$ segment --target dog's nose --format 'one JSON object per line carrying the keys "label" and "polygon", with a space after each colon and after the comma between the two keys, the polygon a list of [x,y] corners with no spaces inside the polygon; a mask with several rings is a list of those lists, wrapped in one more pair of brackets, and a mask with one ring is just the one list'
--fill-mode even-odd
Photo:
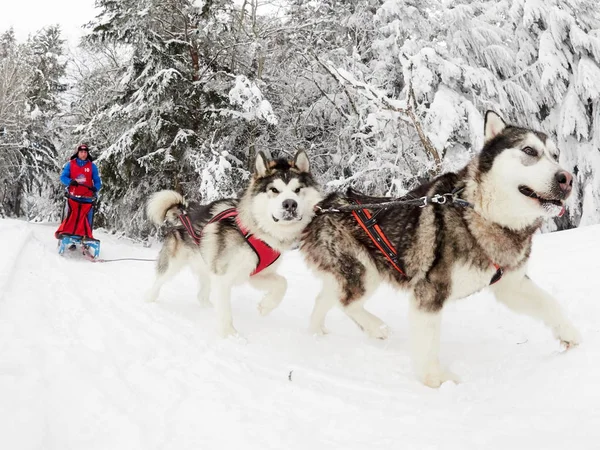
{"label": "dog's nose", "polygon": [[573,177],[569,172],[565,171],[560,171],[555,174],[555,178],[560,187],[561,190],[566,194],[570,193],[573,183]]}
{"label": "dog's nose", "polygon": [[297,207],[297,203],[295,200],[291,199],[287,199],[283,201],[282,205],[285,211],[291,212],[295,211]]}

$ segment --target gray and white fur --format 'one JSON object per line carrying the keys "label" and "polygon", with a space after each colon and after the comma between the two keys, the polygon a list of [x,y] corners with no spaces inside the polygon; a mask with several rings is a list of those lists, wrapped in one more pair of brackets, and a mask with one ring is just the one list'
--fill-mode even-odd
{"label": "gray and white fur", "polygon": [[[214,304],[218,317],[217,329],[219,334],[224,337],[238,334],[233,325],[230,296],[232,287],[247,281],[266,294],[257,307],[261,315],[266,315],[279,305],[286,291],[287,285],[286,279],[275,272],[278,261],[257,274],[250,277],[257,264],[258,258],[238,229],[234,217],[208,224],[213,216],[229,208],[237,208],[239,221],[246,230],[279,252],[284,252],[297,243],[302,232],[314,215],[314,207],[322,198],[318,187],[310,172],[309,159],[304,151],[299,151],[293,160],[280,159],[269,161],[261,151],[257,154],[253,176],[240,199],[223,199],[204,205],[189,203],[177,192],[167,190],[154,193],[147,205],[147,217],[158,226],[167,225],[166,237],[158,259],[155,282],[147,294],[147,301],[156,301],[163,284],[189,263],[200,284],[198,299],[202,305]],[[179,221],[179,215],[184,212],[188,214],[196,233],[202,236],[198,246]]]}
{"label": "gray and white fur", "polygon": [[[533,236],[545,218],[563,214],[565,201],[572,190],[572,176],[558,165],[558,149],[544,133],[508,125],[495,113],[487,112],[485,123],[485,143],[481,152],[461,171],[442,175],[409,193],[410,198],[450,193],[457,188],[464,188],[461,197],[472,204],[473,208],[434,204],[422,208],[418,206],[392,206],[376,215],[380,227],[398,252],[405,275],[395,270],[350,213],[318,215],[306,228],[301,247],[308,265],[323,280],[323,287],[316,299],[311,318],[311,328],[314,333],[325,334],[325,315],[336,304],[369,336],[382,339],[388,336],[388,328],[383,321],[364,308],[366,300],[382,281],[411,292],[409,320],[413,364],[419,380],[434,388],[448,380],[456,380],[456,376],[441,367],[439,359],[441,313],[446,302],[467,296],[489,286],[498,264],[505,271],[502,279],[490,287],[497,300],[515,311],[539,319],[552,329],[555,337],[568,347],[580,343],[580,335],[552,296],[535,284],[526,274]],[[349,196],[366,203],[381,202],[391,199],[367,197],[350,190],[344,195],[334,192],[320,204],[324,208],[349,204]]]}

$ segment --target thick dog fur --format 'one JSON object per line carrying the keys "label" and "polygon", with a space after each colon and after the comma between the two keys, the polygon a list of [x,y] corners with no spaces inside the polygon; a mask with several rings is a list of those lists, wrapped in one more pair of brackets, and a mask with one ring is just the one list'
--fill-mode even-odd
{"label": "thick dog fur", "polygon": [[[147,217],[157,225],[168,225],[165,241],[159,255],[156,280],[147,295],[147,301],[155,301],[163,284],[188,263],[199,279],[200,287],[197,299],[206,306],[212,301],[216,308],[219,334],[224,337],[237,334],[233,325],[230,299],[231,289],[234,285],[249,281],[255,287],[266,292],[258,307],[260,313],[265,316],[281,302],[287,287],[286,279],[275,272],[277,262],[257,274],[250,277],[258,262],[258,258],[238,229],[233,218],[207,224],[212,217],[220,212],[233,207],[238,209],[238,219],[246,230],[278,251],[284,252],[298,242],[302,232],[314,215],[314,206],[323,198],[310,172],[309,161],[305,152],[299,151],[293,161],[282,160],[268,161],[262,153],[257,154],[253,176],[241,199],[222,199],[206,205],[188,204],[181,195],[173,191],[161,191],[154,194],[147,204]],[[197,234],[202,234],[200,245],[196,244],[182,225],[178,217],[184,211],[188,213]]]}
{"label": "thick dog fur", "polygon": [[[381,211],[377,216],[380,227],[398,251],[406,276],[396,271],[374,244],[350,213],[335,213],[316,216],[306,229],[301,246],[307,263],[323,281],[323,287],[316,300],[311,319],[311,329],[318,334],[327,333],[324,325],[326,313],[336,304],[370,336],[383,339],[388,336],[388,328],[380,319],[364,309],[365,301],[382,280],[412,292],[409,319],[413,363],[420,381],[435,388],[447,380],[456,380],[455,376],[441,367],[439,361],[441,311],[446,301],[465,297],[488,286],[496,270],[494,263],[503,268],[505,276],[491,287],[496,298],[511,309],[541,320],[552,329],[555,336],[568,347],[580,341],[579,333],[564,315],[557,301],[527,278],[526,268],[532,245],[532,236],[540,226],[542,219],[562,213],[565,201],[571,191],[572,177],[558,166],[558,149],[546,135],[531,130],[506,125],[498,115],[488,111],[485,126],[485,144],[480,154],[458,173],[447,173],[409,193],[408,198],[449,193],[456,188],[465,188],[460,197],[473,204],[473,208],[434,204],[422,208],[417,206],[395,206]],[[320,205],[325,208],[348,204],[348,197],[354,197],[365,203],[382,202],[390,199],[366,197],[350,191],[345,195],[331,194]]]}

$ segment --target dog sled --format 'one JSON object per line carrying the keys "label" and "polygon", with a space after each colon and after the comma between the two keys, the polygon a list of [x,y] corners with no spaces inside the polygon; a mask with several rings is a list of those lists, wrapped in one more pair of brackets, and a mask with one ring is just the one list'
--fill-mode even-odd
{"label": "dog sled", "polygon": [[69,192],[68,187],[65,192],[66,204],[62,214],[61,223],[54,236],[58,239],[58,254],[63,255],[67,249],[74,252],[78,247],[87,259],[97,259],[100,253],[100,240],[93,238],[93,217],[95,212],[97,201],[97,197],[96,193],[90,186],[80,185],[88,189],[91,195],[90,196],[76,195]]}

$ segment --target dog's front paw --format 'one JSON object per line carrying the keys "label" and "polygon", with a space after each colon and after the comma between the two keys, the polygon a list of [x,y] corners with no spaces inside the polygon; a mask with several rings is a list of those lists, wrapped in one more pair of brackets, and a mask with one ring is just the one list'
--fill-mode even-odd
{"label": "dog's front paw", "polygon": [[149,303],[153,303],[157,301],[158,293],[153,290],[150,290],[145,293],[144,298],[145,302]]}
{"label": "dog's front paw", "polygon": [[387,339],[389,336],[391,331],[388,325],[384,323],[382,323],[378,326],[376,326],[369,329],[365,329],[365,332],[372,338],[383,340]]}
{"label": "dog's front paw", "polygon": [[228,335],[227,340],[232,341],[238,344],[246,345],[248,342],[248,341],[244,336],[239,334],[240,333],[236,333],[232,335]]}
{"label": "dog's front paw", "polygon": [[580,344],[582,340],[582,337],[579,331],[570,323],[565,323],[555,329],[555,334],[556,338],[560,340],[561,344],[567,349],[569,349]]}
{"label": "dog's front paw", "polygon": [[260,302],[257,307],[258,311],[261,316],[265,316],[275,309],[280,304],[281,300],[277,301],[267,294]]}
{"label": "dog's front paw", "polygon": [[324,336],[330,333],[329,332],[329,331],[325,326],[321,325],[311,325],[309,329],[309,332],[314,336]]}
{"label": "dog's front paw", "polygon": [[223,326],[219,327],[218,331],[218,335],[222,338],[236,337],[239,336],[239,335],[237,331],[232,325],[227,325],[229,326]]}
{"label": "dog's front paw", "polygon": [[198,301],[201,307],[206,309],[214,307],[213,306],[213,305],[209,299],[210,298],[198,295]]}
{"label": "dog's front paw", "polygon": [[455,374],[449,370],[439,368],[441,369],[430,371],[424,374],[420,378],[421,382],[425,385],[432,388],[439,388],[443,383],[447,381],[451,381],[457,384],[460,383],[460,378]]}

